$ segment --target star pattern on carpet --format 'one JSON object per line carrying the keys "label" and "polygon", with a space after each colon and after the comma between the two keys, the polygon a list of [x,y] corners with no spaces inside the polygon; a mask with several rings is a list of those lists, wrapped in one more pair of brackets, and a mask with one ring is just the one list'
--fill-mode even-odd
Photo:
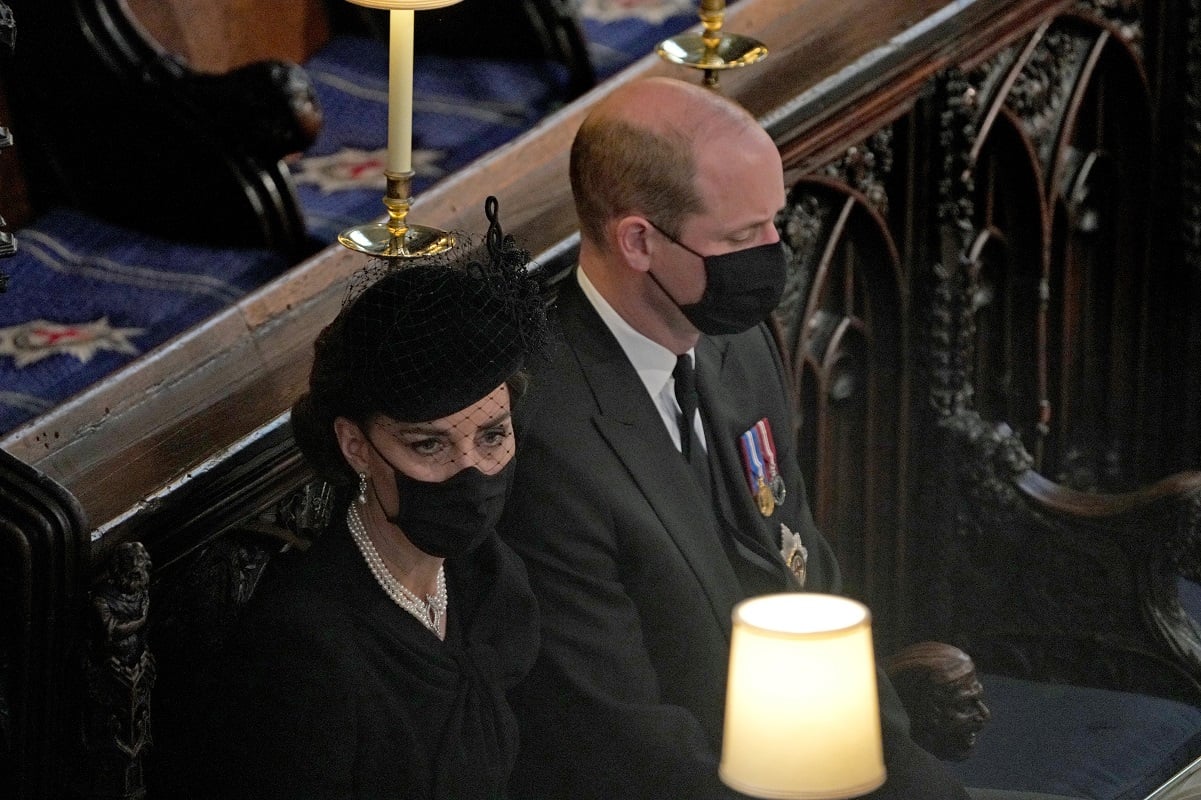
{"label": "star pattern on carpet", "polygon": [[22,368],[54,355],[61,354],[73,356],[82,363],[88,363],[98,351],[107,350],[133,355],[141,353],[129,339],[145,332],[142,328],[114,328],[105,316],[92,322],[74,323],[60,323],[39,319],[0,329],[0,356],[13,357],[16,367]]}
{"label": "star pattern on carpet", "polygon": [[[345,148],[327,155],[313,156],[301,159],[293,173],[294,179],[299,183],[314,185],[325,194],[341,191],[376,188],[382,192],[386,189],[385,167],[387,162],[387,149],[368,150]],[[432,178],[439,177],[443,174],[437,163],[445,154],[438,150],[415,149],[412,153],[412,165],[415,174]]]}

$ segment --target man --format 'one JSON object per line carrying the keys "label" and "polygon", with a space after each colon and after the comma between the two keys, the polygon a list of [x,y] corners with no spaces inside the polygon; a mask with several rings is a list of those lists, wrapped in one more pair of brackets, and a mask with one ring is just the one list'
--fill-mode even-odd
{"label": "man", "polygon": [[[579,270],[561,286],[555,310],[564,341],[547,366],[535,374],[518,422],[520,458],[502,532],[525,559],[543,612],[543,645],[539,663],[515,696],[523,742],[511,790],[516,798],[733,798],[717,778],[732,606],[747,596],[798,589],[837,593],[840,578],[831,549],[812,523],[794,450],[793,423],[785,373],[766,320],[782,291],[785,261],[773,220],[785,202],[781,159],[771,139],[746,111],[704,88],[674,80],[652,79],[624,85],[598,103],[580,128],[572,148],[571,180],[581,227]],[[888,779],[878,796],[958,798],[967,796],[939,763],[909,740],[903,709],[886,683],[881,684]],[[699,412],[680,415],[696,399]]]}

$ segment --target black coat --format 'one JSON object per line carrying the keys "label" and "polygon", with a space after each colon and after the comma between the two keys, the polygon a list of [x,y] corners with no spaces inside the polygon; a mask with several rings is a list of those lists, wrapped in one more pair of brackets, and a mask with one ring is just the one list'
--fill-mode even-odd
{"label": "black coat", "polygon": [[342,522],[328,530],[314,546],[263,580],[221,659],[206,713],[212,737],[206,744],[204,787],[211,796],[225,798],[432,798],[500,798],[517,749],[517,726],[503,692],[529,670],[537,649],[537,613],[521,561],[493,535],[472,556],[446,562],[449,599],[447,639],[443,642],[384,595]]}
{"label": "black coat", "polygon": [[[799,588],[779,553],[781,524],[800,534],[809,554],[805,590],[838,593],[840,576],[830,547],[812,522],[794,449],[793,419],[777,349],[766,325],[731,337],[702,337],[696,349],[698,387],[715,485],[717,514],[692,477],[633,367],[573,278],[561,288],[556,317],[564,339],[547,366],[533,374],[530,393],[519,406],[517,472],[500,534],[524,557],[542,612],[542,652],[534,669],[513,695],[524,742],[511,786],[514,798],[705,798],[734,796],[717,778],[733,605],[747,596]],[[908,738],[907,720],[889,685],[881,686],[890,793],[905,798],[966,796],[944,769]],[[770,421],[788,494],[783,504],[766,519],[758,510],[743,474],[737,438],[764,416]]]}

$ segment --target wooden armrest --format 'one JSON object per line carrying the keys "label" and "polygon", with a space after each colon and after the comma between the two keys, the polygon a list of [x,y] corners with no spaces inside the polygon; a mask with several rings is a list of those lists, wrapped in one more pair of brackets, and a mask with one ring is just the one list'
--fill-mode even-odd
{"label": "wooden armrest", "polygon": [[1025,470],[1017,476],[1017,485],[1031,500],[1054,512],[1076,517],[1102,520],[1132,513],[1139,513],[1161,503],[1195,502],[1201,494],[1201,471],[1180,472],[1162,479],[1150,485],[1131,492],[1102,494],[1079,491],[1059,484],[1032,470]]}
{"label": "wooden armrest", "polygon": [[954,413],[939,422],[942,480],[931,483],[946,490],[927,498],[931,536],[921,546],[931,574],[925,604],[930,628],[920,636],[954,642],[970,652],[982,670],[1021,677],[1153,694],[1201,705],[1201,629],[1180,607],[1177,579],[1196,560],[1201,536],[1201,473],[1176,474],[1144,489],[1122,494],[1090,494],[1068,489],[1038,474],[1019,438],[1004,424],[988,424],[974,410]]}

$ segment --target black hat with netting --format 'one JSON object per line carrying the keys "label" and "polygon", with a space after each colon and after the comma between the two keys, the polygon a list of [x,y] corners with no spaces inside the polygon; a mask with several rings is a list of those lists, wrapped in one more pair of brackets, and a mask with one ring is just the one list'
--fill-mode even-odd
{"label": "black hat with netting", "polygon": [[344,369],[338,371],[350,384],[342,387],[364,413],[380,413],[405,422],[423,422],[449,416],[489,394],[527,364],[547,344],[546,316],[538,280],[531,270],[529,255],[500,230],[495,197],[487,198],[485,209],[490,225],[482,248],[461,241],[446,254],[414,262],[376,261],[353,279],[346,305],[335,324],[342,327]]}

